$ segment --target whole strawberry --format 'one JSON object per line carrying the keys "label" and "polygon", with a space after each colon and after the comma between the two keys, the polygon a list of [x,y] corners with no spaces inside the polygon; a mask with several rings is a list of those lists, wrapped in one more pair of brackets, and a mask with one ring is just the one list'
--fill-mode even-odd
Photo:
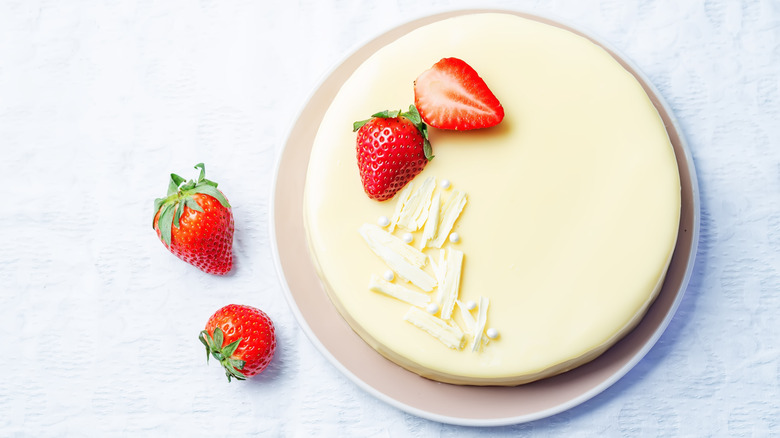
{"label": "whole strawberry", "polygon": [[485,82],[472,67],[459,58],[444,58],[420,75],[414,82],[415,104],[423,121],[434,128],[453,130],[467,130],[491,127],[500,123],[505,116],[504,108]]}
{"label": "whole strawberry", "polygon": [[357,131],[357,160],[361,178],[365,192],[372,199],[383,201],[391,198],[412,179],[421,172],[429,160],[433,158],[427,132],[427,127],[422,121],[416,108],[411,104],[408,112],[394,111],[385,111],[374,114],[370,119],[353,123],[353,131]]}
{"label": "whole strawberry", "polygon": [[201,171],[197,181],[187,181],[175,174],[171,174],[167,197],[156,199],[153,226],[162,242],[174,255],[208,273],[219,275],[223,275],[229,272],[233,266],[232,244],[234,229],[234,222],[231,207],[223,193],[217,189],[217,183],[205,179],[205,167],[202,162],[194,166]]}
{"label": "whole strawberry", "polygon": [[204,330],[200,332],[199,339],[206,348],[207,360],[212,356],[221,363],[225,370],[229,382],[233,378],[244,380],[261,372],[268,366],[274,354],[276,347],[275,328],[270,318],[262,311],[256,308],[244,305],[230,304],[220,309],[209,318]]}

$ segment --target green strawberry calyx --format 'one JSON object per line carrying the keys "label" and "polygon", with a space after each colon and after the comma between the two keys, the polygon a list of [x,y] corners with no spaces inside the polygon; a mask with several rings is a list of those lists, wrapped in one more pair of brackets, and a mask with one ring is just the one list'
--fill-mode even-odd
{"label": "green strawberry calyx", "polygon": [[369,119],[353,122],[353,132],[357,131],[363,126],[374,118],[395,118],[400,116],[409,119],[415,126],[424,138],[423,149],[426,158],[429,162],[434,156],[432,152],[432,148],[428,136],[428,127],[423,121],[417,109],[414,105],[410,105],[408,112],[403,112],[400,110],[386,110],[373,114]]}
{"label": "green strawberry calyx", "polygon": [[[203,194],[211,196],[218,200],[223,207],[231,208],[223,193],[217,189],[217,183],[205,178],[205,166],[202,162],[193,167],[200,170],[198,179],[188,181],[176,174],[171,173],[167,196],[163,198],[157,198],[154,202],[154,218],[159,211],[158,225],[161,239],[166,246],[170,246],[172,226],[179,228],[181,217],[185,206],[203,214],[203,210],[192,195],[197,194]],[[155,224],[153,220],[153,229]]]}
{"label": "green strawberry calyx", "polygon": [[239,380],[246,380],[247,377],[241,371],[245,365],[245,361],[232,358],[233,353],[235,352],[243,338],[240,338],[228,345],[222,346],[224,339],[224,334],[220,327],[215,327],[212,336],[205,330],[200,331],[199,339],[206,349],[207,364],[212,355],[224,367],[229,383],[233,377]]}

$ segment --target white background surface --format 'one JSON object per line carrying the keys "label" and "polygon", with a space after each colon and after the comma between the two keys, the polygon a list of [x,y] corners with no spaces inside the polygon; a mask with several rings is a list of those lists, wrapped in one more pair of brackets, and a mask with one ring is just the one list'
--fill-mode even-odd
{"label": "white background surface", "polygon": [[[541,436],[761,436],[780,435],[780,105],[780,4],[773,0],[641,1],[395,1],[86,1],[0,0],[0,330],[0,436],[356,436],[385,437],[514,436],[520,433]],[[485,6],[515,8],[560,19],[607,41],[639,66],[670,104],[688,141],[698,170],[702,204],[701,240],[691,284],[666,333],[638,366],[605,392],[567,412],[528,424],[486,429],[452,426],[414,417],[373,398],[339,373],[313,346],[296,323],[275,273],[268,224],[273,169],[290,125],[322,77],[356,47],[385,30],[415,18],[447,10]],[[165,193],[169,172],[195,178],[194,164],[202,161],[233,204],[236,224],[234,274],[222,278],[207,275],[169,255],[151,229],[153,199]],[[230,302],[262,307],[277,323],[279,349],[269,369],[256,379],[228,384],[217,363],[207,364],[197,335],[213,311]]]}

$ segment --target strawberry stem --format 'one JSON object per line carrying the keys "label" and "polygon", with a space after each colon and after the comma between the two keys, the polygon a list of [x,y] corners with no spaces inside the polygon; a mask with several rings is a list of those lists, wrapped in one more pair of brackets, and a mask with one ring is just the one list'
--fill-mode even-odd
{"label": "strawberry stem", "polygon": [[206,350],[207,364],[211,356],[218,360],[225,370],[226,375],[229,382],[234,378],[238,380],[246,380],[247,377],[241,371],[245,365],[245,361],[232,358],[233,353],[235,352],[243,338],[240,338],[233,342],[223,347],[224,334],[220,327],[214,327],[213,336],[209,334],[207,330],[202,330],[199,335],[200,342],[205,346]]}
{"label": "strawberry stem", "polygon": [[428,126],[423,122],[421,117],[417,109],[414,105],[410,105],[408,111],[400,114],[405,117],[411,121],[417,128],[423,136],[424,140],[423,148],[425,157],[429,161],[434,157],[428,135]]}
{"label": "strawberry stem", "polygon": [[389,118],[404,117],[411,121],[420,132],[424,139],[423,149],[425,157],[429,161],[434,157],[428,135],[428,127],[423,121],[417,109],[414,105],[410,105],[408,111],[404,112],[400,110],[386,110],[378,112],[372,115],[371,118],[359,121],[353,122],[353,132],[357,131],[364,125],[374,118]]}
{"label": "strawberry stem", "polygon": [[[200,170],[197,181],[187,180],[176,174],[171,174],[166,198],[156,198],[154,202],[155,217],[161,212],[157,221],[161,238],[167,247],[171,244],[171,230],[173,226],[179,228],[180,220],[185,206],[191,209],[203,213],[202,209],[192,196],[197,193],[211,196],[218,200],[226,209],[231,207],[225,196],[217,189],[217,183],[205,178],[205,165],[201,162],[193,167]],[[155,224],[153,219],[153,229]]]}

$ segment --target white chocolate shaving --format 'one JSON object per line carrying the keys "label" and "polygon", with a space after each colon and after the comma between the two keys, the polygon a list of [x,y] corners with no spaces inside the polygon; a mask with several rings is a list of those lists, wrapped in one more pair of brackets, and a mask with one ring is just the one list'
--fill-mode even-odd
{"label": "white chocolate shaving", "polygon": [[446,271],[446,251],[442,248],[439,252],[439,259],[438,263],[433,263],[433,257],[429,255],[429,259],[433,269],[439,287],[437,288],[435,300],[441,306],[443,299],[443,288],[440,286],[443,285]]}
{"label": "white chocolate shaving", "polygon": [[404,317],[404,319],[432,336],[440,341],[446,346],[452,349],[461,349],[464,342],[464,333],[456,326],[448,324],[443,320],[432,315],[416,307],[411,307]]}
{"label": "white chocolate shaving", "polygon": [[428,212],[427,219],[425,223],[421,239],[420,240],[420,250],[423,250],[426,246],[436,235],[438,228],[439,216],[441,204],[441,195],[437,192],[431,201]]}
{"label": "white chocolate shaving", "polygon": [[413,191],[410,197],[404,204],[399,216],[397,223],[399,227],[408,231],[415,231],[422,227],[426,221],[433,191],[436,186],[435,179],[429,176],[421,185],[419,189]]}
{"label": "white chocolate shaving", "polygon": [[415,306],[423,307],[427,306],[430,301],[430,297],[428,295],[408,288],[397,284],[391,283],[375,275],[372,275],[369,285],[371,291],[383,294],[399,300]]}
{"label": "white chocolate shaving", "polygon": [[489,305],[489,299],[486,297],[480,297],[479,299],[478,312],[476,320],[476,325],[474,335],[472,342],[472,351],[475,352],[479,349],[482,344],[483,337],[483,333],[485,329],[487,318],[487,313]]}
{"label": "white chocolate shaving", "polygon": [[398,199],[397,199],[393,215],[390,219],[389,231],[392,232],[400,217],[402,211],[412,192],[412,184],[410,183],[400,192],[398,194]]}
{"label": "white chocolate shaving", "polygon": [[446,270],[443,283],[438,286],[441,291],[442,300],[441,307],[441,318],[446,320],[451,318],[455,303],[458,298],[463,258],[464,252],[450,248],[447,252],[446,265]]}
{"label": "white chocolate shaving", "polygon": [[455,190],[443,207],[441,216],[437,231],[436,236],[430,244],[429,247],[441,248],[442,244],[446,241],[455,223],[467,202],[466,194],[464,192]]}
{"label": "white chocolate shaving", "polygon": [[360,227],[359,231],[371,250],[385,262],[400,277],[427,292],[431,292],[438,282],[427,273],[421,269],[427,257],[421,252],[373,224],[365,224]]}
{"label": "white chocolate shaving", "polygon": [[387,247],[401,256],[411,264],[420,268],[424,266],[427,259],[425,254],[413,247],[409,245],[401,239],[395,236],[375,225],[367,223],[360,227],[359,232],[371,246],[371,242]]}
{"label": "white chocolate shaving", "polygon": [[456,300],[457,305],[460,313],[461,318],[465,325],[466,332],[470,334],[474,334],[476,327],[476,321],[472,314],[462,301]]}

